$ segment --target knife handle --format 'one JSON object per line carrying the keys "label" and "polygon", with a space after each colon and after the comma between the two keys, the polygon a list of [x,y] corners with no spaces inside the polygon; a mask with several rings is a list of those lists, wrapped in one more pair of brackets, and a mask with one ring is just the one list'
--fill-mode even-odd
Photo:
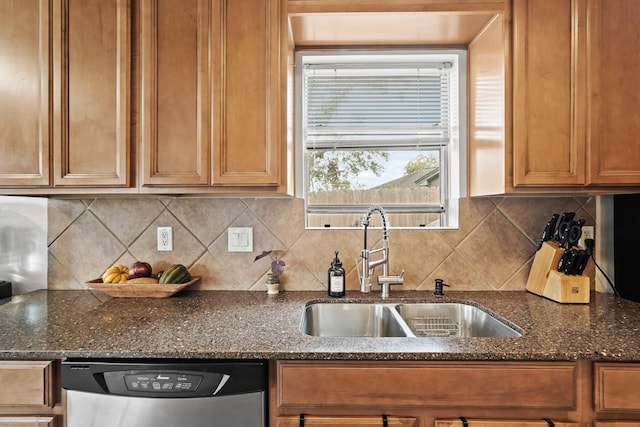
{"label": "knife handle", "polygon": [[588,263],[590,257],[588,252],[585,250],[580,250],[579,253],[580,255],[576,269],[576,274],[581,275],[582,275]]}
{"label": "knife handle", "polygon": [[560,259],[557,267],[557,271],[562,273],[564,272],[567,265],[567,263],[571,255],[571,253],[569,250],[565,249]]}
{"label": "knife handle", "polygon": [[550,240],[554,237],[556,226],[556,224],[560,216],[558,213],[554,213],[549,221],[546,225],[542,235],[540,244],[538,250],[541,248],[543,243]]}

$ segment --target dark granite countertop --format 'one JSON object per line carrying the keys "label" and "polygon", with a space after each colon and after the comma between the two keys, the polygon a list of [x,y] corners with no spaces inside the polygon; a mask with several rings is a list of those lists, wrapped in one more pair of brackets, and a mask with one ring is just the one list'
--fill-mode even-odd
{"label": "dark granite countertop", "polygon": [[[301,314],[306,303],[323,300],[334,302],[381,301],[378,294],[347,293],[347,298],[332,299],[319,292],[282,292],[274,297],[262,292],[207,291],[181,292],[170,298],[163,299],[143,298],[139,299],[111,298],[93,291],[36,291],[28,294],[13,297],[0,307],[0,358],[61,358],[65,357],[164,358],[224,358],[371,360],[579,360],[640,361],[640,304],[617,298],[607,294],[592,293],[590,304],[560,304],[526,292],[450,292],[440,301],[473,302],[508,320],[525,332],[520,338],[339,338],[306,336],[299,331]],[[413,301],[428,302],[437,300],[430,292],[396,291],[385,303]]]}

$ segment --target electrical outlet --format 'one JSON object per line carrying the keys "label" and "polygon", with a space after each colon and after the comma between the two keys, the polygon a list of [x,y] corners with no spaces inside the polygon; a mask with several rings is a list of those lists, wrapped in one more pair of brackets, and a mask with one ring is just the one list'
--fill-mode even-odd
{"label": "electrical outlet", "polygon": [[172,245],[173,241],[172,240],[172,227],[157,227],[157,251],[173,251]]}
{"label": "electrical outlet", "polygon": [[586,239],[595,239],[594,230],[594,226],[583,226],[582,229],[582,234],[577,245],[583,248],[585,248],[586,247],[585,242]]}

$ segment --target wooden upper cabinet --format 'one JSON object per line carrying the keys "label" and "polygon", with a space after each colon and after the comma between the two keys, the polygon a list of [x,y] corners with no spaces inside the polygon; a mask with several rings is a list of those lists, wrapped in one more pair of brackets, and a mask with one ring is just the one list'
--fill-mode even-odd
{"label": "wooden upper cabinet", "polygon": [[588,159],[587,180],[589,184],[640,184],[640,55],[638,55],[638,40],[640,40],[640,3],[636,0],[589,0],[587,15],[588,48],[589,56],[587,75],[589,86],[588,122]]}
{"label": "wooden upper cabinet", "polygon": [[140,13],[141,17],[141,81],[142,97],[140,126],[141,132],[141,186],[189,186],[210,184],[210,161],[212,98],[212,60],[218,60],[213,49],[218,50],[220,22],[212,20],[212,0],[142,0]]}
{"label": "wooden upper cabinet", "polygon": [[50,2],[39,0],[7,0],[0,2],[0,50],[2,58],[0,82],[0,91],[2,98],[0,105],[0,145],[2,149],[0,156],[0,186],[49,186],[50,182],[49,155],[50,151],[50,135],[49,80],[51,72],[50,63]]}
{"label": "wooden upper cabinet", "polygon": [[283,184],[285,163],[284,154],[286,146],[282,140],[283,96],[285,72],[281,69],[286,57],[282,35],[283,10],[280,4],[284,0],[220,0],[218,7],[214,12],[214,16],[221,15],[221,46],[213,62],[217,68],[214,74],[214,97],[217,108],[214,112],[214,143],[213,184],[223,186],[277,186]]}
{"label": "wooden upper cabinet", "polygon": [[130,115],[130,77],[131,59],[130,38],[131,28],[129,0],[53,0],[53,103],[54,107],[53,168],[53,186],[100,187],[125,187],[129,185]]}
{"label": "wooden upper cabinet", "polygon": [[585,0],[513,0],[513,82],[514,104],[513,129],[514,133],[514,186],[529,185],[576,185],[585,183],[585,154],[584,71],[584,28]]}
{"label": "wooden upper cabinet", "polygon": [[469,74],[468,79],[469,129],[468,160],[469,192],[470,196],[505,193],[511,177],[511,163],[507,154],[508,131],[509,127],[508,112],[508,99],[505,95],[507,90],[506,70],[508,62],[506,54],[507,49],[508,19],[504,14],[497,14],[483,29],[470,45],[468,51]]}
{"label": "wooden upper cabinet", "polygon": [[[640,186],[640,86],[640,58],[637,54],[637,41],[640,37],[640,3],[634,0],[609,1],[603,0],[512,0],[512,64],[511,93],[507,84],[505,94],[506,137],[504,142],[497,133],[494,140],[486,141],[477,137],[476,129],[484,116],[475,114],[498,89],[492,88],[487,94],[473,91],[474,77],[480,82],[489,77],[479,65],[485,57],[481,36],[471,44],[469,49],[470,75],[470,194],[474,196],[503,193],[554,193],[584,191],[633,191]],[[510,141],[509,123],[513,124]]]}
{"label": "wooden upper cabinet", "polygon": [[285,75],[281,70],[281,0],[143,0],[141,6],[141,122],[141,186],[146,187],[174,187],[188,189],[198,185],[202,192],[209,185],[234,188],[252,186],[278,186],[282,184],[284,162],[281,158],[284,149],[281,139],[281,78]]}
{"label": "wooden upper cabinet", "polygon": [[599,0],[515,0],[513,14],[514,48],[514,68],[513,83],[514,107],[514,186],[585,186],[640,185],[640,78],[640,58],[637,54],[637,41],[640,37],[640,3],[634,0],[609,1]]}

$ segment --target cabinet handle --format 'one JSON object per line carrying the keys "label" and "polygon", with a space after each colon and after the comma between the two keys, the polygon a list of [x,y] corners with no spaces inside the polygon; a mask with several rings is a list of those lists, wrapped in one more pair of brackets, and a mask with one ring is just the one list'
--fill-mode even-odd
{"label": "cabinet handle", "polygon": [[555,427],[555,425],[552,420],[548,418],[544,418],[543,420],[546,421],[549,427]]}
{"label": "cabinet handle", "polygon": [[383,414],[382,417],[382,426],[384,427],[388,427],[388,420],[387,415]]}
{"label": "cabinet handle", "polygon": [[304,414],[300,414],[299,417],[299,427],[304,427],[305,421],[305,416]]}
{"label": "cabinet handle", "polygon": [[464,417],[460,417],[461,423],[462,421],[462,426],[464,427],[468,427],[469,425],[467,419]]}

